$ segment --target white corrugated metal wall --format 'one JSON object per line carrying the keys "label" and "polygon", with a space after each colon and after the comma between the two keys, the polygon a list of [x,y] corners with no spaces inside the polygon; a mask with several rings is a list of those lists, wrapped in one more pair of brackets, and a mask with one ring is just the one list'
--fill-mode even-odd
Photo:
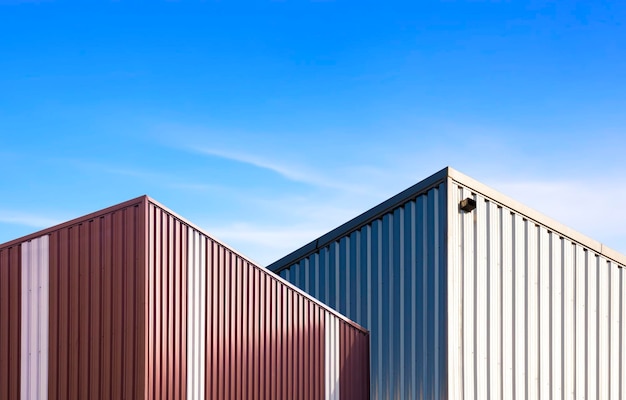
{"label": "white corrugated metal wall", "polygon": [[[592,250],[454,181],[449,178],[448,227],[448,359],[449,397],[453,399],[583,399],[626,399],[626,269]],[[468,197],[475,199],[478,207],[472,212],[459,211],[459,201]]]}

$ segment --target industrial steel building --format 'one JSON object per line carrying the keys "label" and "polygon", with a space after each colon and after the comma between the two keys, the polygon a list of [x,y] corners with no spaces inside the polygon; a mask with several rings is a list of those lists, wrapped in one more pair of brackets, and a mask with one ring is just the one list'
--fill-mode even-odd
{"label": "industrial steel building", "polygon": [[0,244],[0,399],[355,399],[367,399],[369,395],[369,337],[367,331],[275,275],[253,263],[148,197],[144,196],[4,244]]}
{"label": "industrial steel building", "polygon": [[371,331],[371,399],[626,399],[626,257],[450,168],[446,168],[270,265],[269,269]]}

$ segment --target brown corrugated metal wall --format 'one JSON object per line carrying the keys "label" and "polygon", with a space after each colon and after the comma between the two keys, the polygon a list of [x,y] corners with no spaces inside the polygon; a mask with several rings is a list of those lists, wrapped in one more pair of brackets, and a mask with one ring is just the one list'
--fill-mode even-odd
{"label": "brown corrugated metal wall", "polygon": [[[343,400],[357,400],[369,398],[370,393],[369,374],[369,337],[356,330],[344,321],[340,322],[340,398]],[[359,376],[365,378],[362,380],[353,378]]]}
{"label": "brown corrugated metal wall", "polygon": [[21,270],[20,266],[21,254],[21,249],[19,245],[15,245],[0,249],[0,399],[18,399],[20,395],[20,363],[21,289]]}
{"label": "brown corrugated metal wall", "polygon": [[[324,399],[325,369],[325,319],[328,312],[317,303],[270,272],[255,265],[223,245],[182,221],[159,205],[148,202],[148,240],[149,246],[148,291],[149,295],[148,370],[153,366],[154,370],[149,372],[148,398],[184,399],[195,393],[208,399]],[[340,324],[341,347],[339,364],[344,368],[340,373],[341,399],[367,399],[369,395],[369,334],[342,320]]]}
{"label": "brown corrugated metal wall", "polygon": [[146,399],[187,399],[186,380],[186,359],[187,349],[186,342],[187,252],[187,227],[179,220],[151,204],[147,206],[148,240],[148,263],[147,280],[148,306],[146,370]]}
{"label": "brown corrugated metal wall", "polygon": [[143,214],[138,203],[50,232],[50,256],[49,399],[130,399],[143,398],[143,321],[144,293],[142,272],[143,268],[142,254],[144,229]]}
{"label": "brown corrugated metal wall", "polygon": [[[0,399],[16,399],[46,390],[50,399],[257,399],[321,399],[332,392],[331,398],[362,398],[355,379],[366,385],[369,335],[270,272],[257,266],[144,196],[5,244],[0,249]],[[21,324],[25,314],[48,339],[47,343],[37,340],[41,334]],[[47,368],[27,368],[40,357],[32,352],[47,356]],[[26,291],[21,284],[24,267],[31,272]],[[25,262],[21,254],[27,241],[31,250]]]}
{"label": "brown corrugated metal wall", "polygon": [[324,311],[296,291],[278,282],[274,276],[248,262],[221,245],[207,238],[208,242],[207,260],[211,260],[207,276],[210,295],[208,299],[207,342],[206,398],[234,399],[247,398],[280,399],[321,399],[323,394],[324,358]]}
{"label": "brown corrugated metal wall", "polygon": [[[324,338],[323,311],[303,295],[280,283],[274,275],[252,264],[229,249],[185,224],[158,206],[150,204],[148,208],[149,234],[149,303],[151,308],[149,326],[149,365],[154,365],[149,384],[148,398],[186,398],[186,390],[195,391],[199,389],[210,399],[231,399],[248,398],[285,399],[291,398],[312,399],[323,398],[323,360]],[[185,367],[194,361],[186,358],[201,349],[186,349],[186,328],[187,296],[186,291],[188,258],[196,258],[203,261],[201,267],[207,272],[202,276],[206,290],[204,309],[205,326],[201,327],[206,333],[201,344],[204,349],[204,382],[200,382],[197,387],[186,388]],[[193,237],[200,241],[191,249],[196,254],[185,254]]]}

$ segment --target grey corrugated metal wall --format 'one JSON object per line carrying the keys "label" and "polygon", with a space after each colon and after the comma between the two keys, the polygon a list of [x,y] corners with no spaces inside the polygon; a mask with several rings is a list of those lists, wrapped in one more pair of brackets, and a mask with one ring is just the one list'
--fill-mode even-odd
{"label": "grey corrugated metal wall", "polygon": [[[571,399],[575,398],[626,399],[626,269],[585,247],[454,181],[450,179],[450,214],[448,301],[449,349],[448,368],[450,399]],[[477,209],[466,214],[458,209],[459,202],[469,196],[477,201]]]}
{"label": "grey corrugated metal wall", "polygon": [[371,331],[371,394],[373,399],[438,399],[445,396],[446,271],[445,229],[446,225],[446,189],[443,181],[411,200],[343,236],[340,240],[324,245],[280,272],[281,276]]}

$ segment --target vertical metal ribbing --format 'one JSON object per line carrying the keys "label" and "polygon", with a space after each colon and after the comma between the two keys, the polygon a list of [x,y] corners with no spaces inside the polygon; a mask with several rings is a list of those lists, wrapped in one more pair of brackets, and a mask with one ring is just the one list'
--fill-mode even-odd
{"label": "vertical metal ribbing", "polygon": [[551,273],[549,233],[545,230],[539,229],[538,242],[538,257],[539,275],[538,279],[539,287],[538,303],[539,311],[538,336],[539,343],[538,345],[539,357],[538,361],[539,375],[539,397],[542,399],[550,399],[551,375],[550,377],[551,365],[551,354],[550,350],[551,330],[550,314],[551,310],[551,299],[550,295],[551,283],[550,275]]}
{"label": "vertical metal ribbing", "polygon": [[337,317],[327,312],[326,311],[325,324],[325,382],[325,400],[340,400],[340,381],[339,348],[340,344],[339,335],[339,327]]}
{"label": "vertical metal ribbing", "polygon": [[187,399],[196,399],[205,397],[206,337],[206,254],[206,238],[193,229],[188,227],[187,284],[187,384]]}
{"label": "vertical metal ribbing", "polygon": [[609,334],[609,398],[619,398],[620,369],[619,360],[619,346],[620,308],[619,303],[620,297],[619,293],[620,289],[619,272],[618,265],[612,262],[608,262],[607,266],[609,270]]}
{"label": "vertical metal ribbing", "polygon": [[446,369],[448,364],[446,342],[449,313],[448,309],[446,227],[447,192],[442,182],[415,198],[319,248],[316,252],[301,259],[280,272],[280,276],[306,290],[306,283],[302,279],[303,273],[296,274],[297,269],[304,270],[306,265],[316,265],[315,275],[310,275],[315,282],[308,281],[309,290],[323,302],[334,307],[371,331],[371,394],[373,399],[394,398],[435,398],[447,395],[446,383],[448,379]]}
{"label": "vertical metal ribbing", "polygon": [[48,390],[48,319],[49,310],[48,306],[49,296],[49,240],[47,235],[22,244],[22,284],[21,365],[21,399],[47,398]]}
{"label": "vertical metal ribbing", "polygon": [[620,322],[620,352],[619,350],[620,358],[620,394],[619,398],[626,398],[626,268],[623,267],[619,269],[620,275],[620,313],[621,317]]}
{"label": "vertical metal ribbing", "polygon": [[[456,358],[462,366],[460,377],[451,377],[450,387],[457,384],[452,379],[461,379],[463,394],[451,393],[449,397],[517,399],[521,398],[558,399],[589,398],[619,398],[623,376],[621,330],[623,314],[621,273],[623,269],[606,258],[518,213],[503,206],[491,206],[491,200],[476,194],[477,208],[469,214],[448,207],[456,215],[449,225],[458,238],[453,238],[449,268],[461,269],[461,284],[456,295],[449,293],[449,314],[460,315],[462,322],[460,346],[449,340],[447,349],[458,353],[449,359]],[[458,184],[453,190],[452,203],[457,205],[464,198],[472,196],[472,191]],[[494,221],[497,207],[502,217],[498,222]],[[449,364],[448,373],[458,373]],[[448,275],[448,282],[455,283],[453,276]],[[488,372],[487,380],[481,370]],[[449,330],[449,339],[455,332]],[[493,355],[500,351],[499,359]]]}

